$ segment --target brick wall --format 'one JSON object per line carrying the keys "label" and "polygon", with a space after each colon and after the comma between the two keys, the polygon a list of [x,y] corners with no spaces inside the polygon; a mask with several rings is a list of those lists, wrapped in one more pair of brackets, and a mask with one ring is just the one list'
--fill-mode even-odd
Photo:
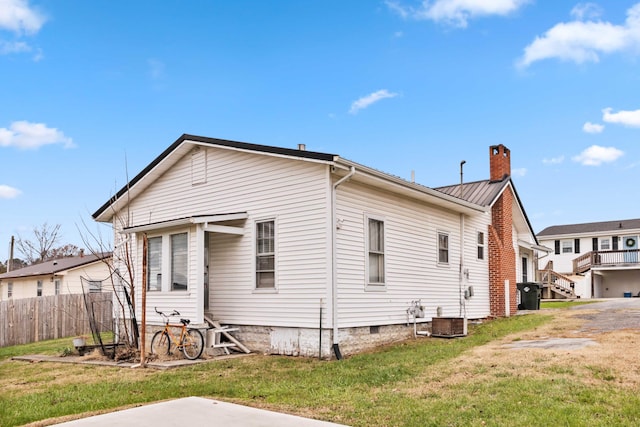
{"label": "brick wall", "polygon": [[[517,311],[516,294],[517,290],[516,283],[516,253],[513,246],[512,225],[512,206],[514,198],[511,188],[507,188],[492,208],[492,223],[489,227],[489,272],[490,294],[490,312],[492,316],[500,317],[513,314]],[[506,314],[505,281],[509,280],[509,313]]]}
{"label": "brick wall", "polygon": [[[511,188],[507,188],[492,207],[492,223],[489,227],[489,272],[490,294],[490,312],[492,316],[500,317],[515,314],[517,307],[516,297],[517,293],[516,278],[516,252],[513,246],[513,229],[512,208],[514,201],[514,195]],[[490,146],[490,181],[501,181],[509,177],[511,172],[510,150],[503,145]],[[509,309],[507,314],[505,282],[509,282],[508,293]]]}

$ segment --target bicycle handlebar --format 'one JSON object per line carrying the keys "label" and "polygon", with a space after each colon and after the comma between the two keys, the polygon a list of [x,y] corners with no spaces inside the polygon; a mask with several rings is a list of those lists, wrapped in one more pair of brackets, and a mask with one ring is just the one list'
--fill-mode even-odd
{"label": "bicycle handlebar", "polygon": [[162,316],[167,317],[175,316],[179,316],[181,314],[176,310],[174,309],[172,313],[168,314],[168,315],[163,312],[158,310],[157,307],[154,307],[155,311]]}

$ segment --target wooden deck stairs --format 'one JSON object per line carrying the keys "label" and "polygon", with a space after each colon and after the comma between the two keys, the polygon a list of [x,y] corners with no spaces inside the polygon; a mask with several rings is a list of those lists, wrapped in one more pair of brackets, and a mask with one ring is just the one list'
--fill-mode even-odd
{"label": "wooden deck stairs", "polygon": [[[222,325],[218,322],[205,315],[204,319],[209,326],[207,332],[212,331],[215,337],[212,344],[209,345],[209,348],[221,348],[226,354],[230,354],[230,349],[238,350],[248,354],[252,352],[236,338],[231,333],[238,330],[238,328],[234,328],[227,325]],[[221,339],[223,336],[225,340]]]}
{"label": "wooden deck stairs", "polygon": [[557,272],[553,271],[553,262],[549,261],[543,270],[539,271],[539,282],[541,282],[543,286],[543,293],[542,298],[549,299],[572,299],[576,298],[575,289],[575,281],[568,277]]}

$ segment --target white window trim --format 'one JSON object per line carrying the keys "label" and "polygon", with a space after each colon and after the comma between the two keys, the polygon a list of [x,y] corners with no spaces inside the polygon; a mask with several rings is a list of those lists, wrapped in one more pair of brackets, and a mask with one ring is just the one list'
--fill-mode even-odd
{"label": "white window trim", "polygon": [[[561,255],[569,254],[573,254],[574,252],[574,240],[561,240],[560,249]],[[565,246],[569,248],[571,250],[569,251],[565,251]]]}
{"label": "white window trim", "polygon": [[[364,273],[365,285],[365,291],[387,291],[388,276],[387,261],[388,255],[387,248],[388,232],[386,218],[382,216],[373,214],[364,214],[364,243],[365,269]],[[383,238],[383,262],[384,282],[380,283],[370,283],[369,278],[369,220],[373,220],[382,222],[384,235]]]}
{"label": "white window trim", "polygon": [[173,229],[162,232],[157,232],[152,234],[148,234],[147,238],[162,237],[161,250],[161,272],[162,276],[161,283],[161,290],[146,291],[153,295],[157,295],[163,293],[167,293],[173,295],[184,295],[189,294],[192,284],[190,280],[190,265],[189,258],[187,260],[187,291],[180,290],[172,291],[171,286],[171,236],[178,234],[187,234],[187,257],[189,257],[191,247],[191,234],[190,230],[185,228],[186,229]]}
{"label": "white window trim", "polygon": [[[447,267],[451,266],[451,235],[448,231],[438,230],[436,232],[436,262],[437,266],[443,267]],[[448,244],[447,249],[448,257],[447,255],[448,261],[446,262],[440,262],[440,235],[446,235]]]}
{"label": "white window trim", "polygon": [[[487,253],[486,249],[487,245],[487,233],[483,231],[477,231],[476,234],[476,260],[479,261],[485,261],[487,258]],[[478,257],[478,248],[479,248],[482,247],[483,249],[483,256],[482,258]],[[481,232],[483,236],[483,240],[482,244],[478,243],[478,237]]]}
{"label": "white window trim", "polygon": [[[278,244],[279,240],[278,238],[279,228],[278,219],[275,215],[270,217],[256,218],[253,223],[251,236],[252,238],[252,269],[253,291],[255,293],[278,293],[278,270],[279,272],[278,263],[279,259],[278,254]],[[257,243],[257,224],[259,223],[273,221],[274,223],[274,286],[271,288],[257,288]]]}
{"label": "white window trim", "polygon": [[[612,244],[612,239],[608,237],[604,238],[600,238],[599,241],[599,250],[602,251],[606,251],[611,250]],[[607,247],[605,249],[604,245],[605,241],[607,243]]]}

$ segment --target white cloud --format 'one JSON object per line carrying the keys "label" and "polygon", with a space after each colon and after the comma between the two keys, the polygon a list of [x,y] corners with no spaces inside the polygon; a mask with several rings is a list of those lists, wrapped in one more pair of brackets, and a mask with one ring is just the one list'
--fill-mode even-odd
{"label": "white cloud", "polygon": [[519,177],[523,177],[526,175],[527,171],[527,169],[525,168],[515,168],[511,170],[511,175],[514,176]]}
{"label": "white cloud", "polygon": [[419,20],[431,20],[437,22],[443,22],[456,27],[465,28],[468,24],[468,20],[479,17],[495,15],[504,16],[514,12],[524,5],[530,2],[530,0],[436,0],[434,1],[424,0],[420,7],[405,6],[396,1],[387,0],[386,4],[388,8],[403,18],[411,18]]}
{"label": "white cloud", "polygon": [[626,111],[622,110],[615,113],[612,112],[612,108],[606,108],[602,110],[603,114],[603,121],[610,123],[621,124],[626,126],[635,127],[640,127],[640,110],[630,111]]}
{"label": "white cloud", "polygon": [[628,51],[640,51],[640,2],[630,8],[627,12],[627,19],[622,25],[616,25],[598,20],[581,21],[585,17],[593,18],[597,16],[592,8],[577,10],[575,7],[572,13],[578,19],[567,23],[558,23],[543,35],[538,37],[524,49],[524,55],[516,64],[520,67],[525,68],[537,61],[553,58],[574,62],[580,64],[586,62],[598,62],[601,54]]}
{"label": "white cloud", "polygon": [[565,157],[562,155],[557,157],[546,159],[548,158],[544,158],[543,161],[544,164],[560,164],[564,162]]}
{"label": "white cloud", "polygon": [[601,133],[604,129],[604,125],[592,123],[590,122],[585,122],[583,126],[583,131],[587,133],[594,134]]}
{"label": "white cloud", "polygon": [[38,32],[46,20],[45,16],[36,9],[30,6],[28,0],[0,0],[0,29],[8,30],[17,34],[34,34]]}
{"label": "white cloud", "polygon": [[1,185],[0,183],[0,199],[9,199],[17,197],[21,192],[21,191],[15,188],[5,185]]}
{"label": "white cloud", "polygon": [[613,147],[603,147],[594,145],[584,150],[582,153],[572,158],[573,160],[587,166],[598,166],[604,163],[608,163],[613,162],[625,154],[622,151]]}
{"label": "white cloud", "polygon": [[0,54],[8,54],[26,52],[30,52],[32,49],[27,43],[23,42],[9,42],[0,40]]}
{"label": "white cloud", "polygon": [[363,97],[357,100],[352,103],[349,112],[351,114],[357,114],[358,111],[364,109],[377,102],[383,99],[396,97],[399,94],[395,93],[392,93],[385,89],[374,92],[374,93]]}
{"label": "white cloud", "polygon": [[575,6],[571,11],[571,15],[577,20],[581,21],[585,19],[594,19],[599,18],[602,14],[602,10],[600,6],[594,3],[580,3]]}
{"label": "white cloud", "polygon": [[64,133],[55,128],[50,128],[42,123],[32,123],[25,121],[16,121],[11,124],[9,128],[0,128],[0,147],[6,147],[13,146],[22,149],[36,149],[44,145],[55,144],[63,144],[65,148],[69,148],[74,147],[72,139],[65,136]]}

